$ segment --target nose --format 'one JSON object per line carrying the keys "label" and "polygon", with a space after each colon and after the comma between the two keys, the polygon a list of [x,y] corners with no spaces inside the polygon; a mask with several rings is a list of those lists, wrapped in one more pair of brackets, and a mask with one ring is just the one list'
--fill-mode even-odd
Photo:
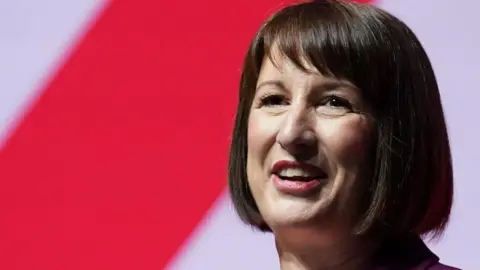
{"label": "nose", "polygon": [[280,146],[295,158],[301,160],[307,160],[315,157],[318,153],[318,139],[315,131],[314,122],[314,117],[309,109],[302,105],[291,105],[289,110],[285,116],[285,118],[281,125],[276,139]]}

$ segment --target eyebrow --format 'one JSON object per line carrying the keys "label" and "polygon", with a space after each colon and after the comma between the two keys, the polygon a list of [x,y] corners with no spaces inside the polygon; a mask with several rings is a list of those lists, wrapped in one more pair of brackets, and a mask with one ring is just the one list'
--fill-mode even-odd
{"label": "eyebrow", "polygon": [[[317,84],[316,84],[312,87],[316,90],[325,91],[332,90],[340,88],[347,88],[356,89],[356,87],[352,84],[348,82],[336,80],[327,80],[327,81]],[[286,88],[283,82],[279,80],[269,80],[262,82],[257,86],[256,91],[265,86],[271,85],[281,89],[282,90],[286,90]]]}

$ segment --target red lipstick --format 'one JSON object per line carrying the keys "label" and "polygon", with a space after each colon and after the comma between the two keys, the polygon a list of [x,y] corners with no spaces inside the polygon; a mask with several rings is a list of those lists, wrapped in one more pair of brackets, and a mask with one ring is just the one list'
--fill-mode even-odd
{"label": "red lipstick", "polygon": [[[318,189],[318,187],[322,184],[322,180],[327,179],[327,174],[320,168],[310,164],[293,161],[282,160],[275,163],[271,169],[273,185],[281,192],[293,195],[307,195]],[[303,172],[299,175],[284,174],[287,169],[295,169]]]}

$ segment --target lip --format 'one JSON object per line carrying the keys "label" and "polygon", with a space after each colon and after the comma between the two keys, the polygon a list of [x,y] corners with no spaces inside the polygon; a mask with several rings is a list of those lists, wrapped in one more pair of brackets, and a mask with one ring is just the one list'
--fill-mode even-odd
{"label": "lip", "polygon": [[301,162],[284,160],[280,160],[280,161],[275,162],[272,167],[271,172],[273,174],[278,174],[281,170],[289,168],[298,168],[307,171],[311,174],[313,175],[320,176],[317,178],[326,178],[327,176],[325,172],[320,168],[316,166],[306,163]]}
{"label": "lip", "polygon": [[[274,186],[281,192],[293,195],[307,195],[312,193],[317,190],[321,185],[324,179],[327,178],[327,174],[323,170],[316,166],[310,164],[297,162],[295,161],[282,160],[275,163],[272,167],[271,173]],[[281,179],[278,174],[280,171],[289,168],[294,168],[301,169],[307,171],[311,174],[316,176],[315,178],[309,181],[297,181],[293,180]]]}

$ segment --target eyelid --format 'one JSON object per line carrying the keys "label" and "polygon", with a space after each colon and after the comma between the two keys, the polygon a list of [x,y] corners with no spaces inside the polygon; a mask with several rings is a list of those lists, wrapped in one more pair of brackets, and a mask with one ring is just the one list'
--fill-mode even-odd
{"label": "eyelid", "polygon": [[358,101],[359,97],[358,97],[357,93],[353,93],[352,94],[350,90],[345,90],[344,88],[340,88],[340,89],[331,90],[322,92],[319,94],[320,101],[321,100],[327,99],[332,97],[336,97],[343,100],[348,102],[353,105],[358,103]]}
{"label": "eyelid", "polygon": [[270,87],[267,89],[275,89],[279,91],[285,92],[286,90],[286,88],[282,81],[276,80],[268,80],[260,83],[258,85],[255,90],[255,92],[257,92],[261,91],[261,89],[268,87]]}
{"label": "eyelid", "polygon": [[257,87],[255,95],[255,99],[260,99],[267,96],[273,96],[277,95],[280,96],[287,97],[287,92],[285,88],[281,88],[284,86],[279,86],[278,84],[268,81],[261,84]]}
{"label": "eyelid", "polygon": [[333,94],[331,94],[326,96],[321,100],[324,101],[328,101],[332,99],[337,99],[350,104],[353,103],[347,98],[339,95]]}
{"label": "eyelid", "polygon": [[288,98],[284,95],[279,93],[266,93],[259,97],[259,99],[261,103],[265,103],[267,100],[275,98],[278,98],[282,100],[282,102],[288,102]]}

